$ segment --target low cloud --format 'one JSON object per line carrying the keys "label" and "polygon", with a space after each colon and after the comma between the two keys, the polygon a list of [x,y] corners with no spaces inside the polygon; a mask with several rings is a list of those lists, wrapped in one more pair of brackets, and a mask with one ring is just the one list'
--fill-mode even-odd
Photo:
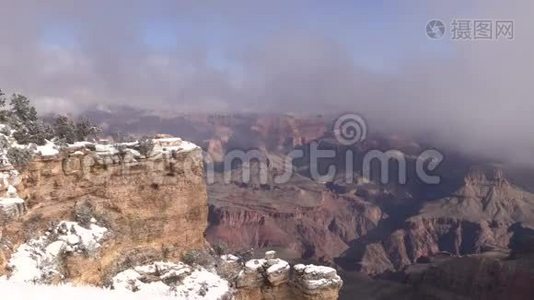
{"label": "low cloud", "polygon": [[[298,13],[302,3],[273,2],[256,9],[245,1],[199,4],[184,2],[159,1],[149,4],[138,1],[95,1],[74,5],[71,1],[31,2],[1,0],[5,12],[0,21],[0,85],[6,92],[22,92],[32,97],[42,112],[68,111],[78,112],[95,105],[124,104],[167,112],[234,112],[238,111],[332,113],[344,111],[359,112],[368,118],[370,129],[401,131],[412,134],[425,134],[442,143],[466,150],[521,161],[528,161],[533,150],[534,85],[530,82],[534,71],[534,32],[530,30],[534,12],[533,1],[475,1],[466,6],[463,0],[422,6],[414,1],[407,1],[400,7],[372,8],[376,21],[358,10],[354,12],[355,23],[322,14],[307,19],[306,12]],[[448,22],[455,18],[514,19],[515,40],[473,41],[431,40],[424,36],[424,26],[429,19],[438,18]],[[190,34],[183,32],[169,49],[143,40],[143,27],[155,20],[168,20],[172,28],[181,29],[183,20],[195,25]]]}

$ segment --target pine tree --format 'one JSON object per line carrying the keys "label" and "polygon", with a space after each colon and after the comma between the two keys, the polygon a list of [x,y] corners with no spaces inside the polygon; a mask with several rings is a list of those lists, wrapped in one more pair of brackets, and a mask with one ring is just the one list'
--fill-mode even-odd
{"label": "pine tree", "polygon": [[101,129],[97,126],[85,118],[82,118],[75,124],[76,130],[77,141],[83,141],[87,139],[89,137],[93,137],[97,135],[97,134],[101,132]]}
{"label": "pine tree", "polygon": [[22,95],[18,94],[13,94],[10,103],[12,112],[15,117],[21,122],[25,125],[27,125],[38,120],[37,110],[31,105],[30,100],[26,97]]}
{"label": "pine tree", "polygon": [[53,126],[55,136],[62,142],[71,144],[76,142],[78,139],[76,124],[68,117],[64,115],[59,115],[55,120]]}
{"label": "pine tree", "polygon": [[1,89],[0,90],[0,122],[3,123],[8,123],[8,118],[10,114],[10,112],[5,108],[6,104],[5,94],[3,93]]}

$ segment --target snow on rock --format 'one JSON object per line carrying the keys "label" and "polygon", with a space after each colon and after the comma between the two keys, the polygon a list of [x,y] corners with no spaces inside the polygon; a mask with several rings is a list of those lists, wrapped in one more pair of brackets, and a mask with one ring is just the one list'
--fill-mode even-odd
{"label": "snow on rock", "polygon": [[[84,141],[66,145],[63,147],[56,144],[52,141],[48,141],[43,145],[34,145],[36,144],[22,145],[18,144],[13,137],[4,135],[0,133],[1,137],[5,138],[8,143],[8,147],[12,147],[32,149],[36,156],[43,158],[54,157],[58,156],[63,148],[71,155],[81,155],[85,154],[82,150],[86,149],[94,152],[97,157],[102,158],[104,163],[111,163],[114,161],[108,159],[119,154],[129,155],[130,159],[142,157],[139,151],[139,141],[133,142],[112,144],[107,141],[93,142]],[[189,152],[196,149],[200,149],[197,145],[183,140],[177,137],[172,137],[160,136],[152,139],[154,146],[151,156],[155,156],[164,155],[168,156],[175,153]],[[8,161],[4,150],[0,155],[0,161],[6,161],[1,165],[11,166]]]}
{"label": "snow on rock", "polygon": [[46,144],[41,146],[37,146],[35,152],[38,155],[45,157],[55,156],[59,154],[60,147],[53,143],[49,141],[46,141]]}
{"label": "snow on rock", "polygon": [[257,287],[262,285],[267,280],[271,286],[277,286],[289,281],[290,267],[289,262],[276,258],[276,251],[266,251],[264,259],[253,259],[246,262],[244,270],[239,273],[237,280],[237,285],[240,287]]}
{"label": "snow on rock", "polygon": [[239,261],[239,257],[236,256],[231,254],[226,254],[219,257],[221,258],[221,259],[226,262],[235,262]]}
{"label": "snow on rock", "polygon": [[118,149],[113,145],[99,144],[95,144],[95,150],[98,156],[99,155],[113,155],[117,153],[118,153]]}
{"label": "snow on rock", "polygon": [[21,179],[17,170],[11,168],[11,169],[0,172],[0,188],[4,189],[8,189],[10,185],[14,187],[18,185],[21,181]]}
{"label": "snow on rock", "polygon": [[277,259],[275,263],[267,268],[266,272],[269,276],[269,274],[279,273],[284,271],[288,271],[290,268],[289,263],[283,260],[279,259]]}
{"label": "snow on rock", "polygon": [[272,264],[266,270],[266,275],[269,282],[274,286],[276,286],[286,282],[289,280],[290,267],[288,262],[280,259],[275,259],[271,262]]}
{"label": "snow on rock", "polygon": [[245,263],[245,267],[250,270],[255,271],[256,271],[263,267],[266,262],[266,260],[264,259],[253,259],[251,260],[250,260]]}
{"label": "snow on rock", "polygon": [[25,209],[24,202],[24,200],[20,198],[18,196],[16,197],[4,197],[0,198],[0,210],[1,210],[9,216],[17,216],[22,215]]}
{"label": "snow on rock", "polygon": [[68,221],[63,221],[56,227],[56,232],[60,234],[57,239],[65,242],[68,244],[67,251],[85,250],[92,251],[100,247],[99,241],[102,240],[107,231],[106,227],[101,227],[93,223],[89,224],[89,228],[85,228],[81,226],[76,222]]}
{"label": "snow on rock", "polygon": [[128,269],[115,275],[112,280],[112,285],[114,289],[135,291],[142,294],[160,296],[173,296],[182,299],[200,300],[203,299],[225,299],[231,295],[230,284],[219,276],[202,268],[194,268],[182,263],[157,262],[150,264]]}
{"label": "snow on rock", "polygon": [[185,299],[223,299],[229,296],[230,292],[230,287],[228,282],[217,275],[206,270],[202,269],[194,271],[182,281],[182,285],[176,287],[176,293],[178,297]]}
{"label": "snow on rock", "polygon": [[0,189],[5,189],[6,191],[3,197],[0,197],[0,209],[10,217],[22,215],[25,209],[24,200],[18,196],[16,187],[20,182],[20,177],[18,171],[12,168],[8,168],[8,169],[0,172]]}
{"label": "snow on rock", "polygon": [[10,280],[21,282],[43,283],[48,281],[51,277],[56,276],[62,277],[59,271],[59,262],[58,260],[63,253],[90,251],[94,250],[100,246],[99,242],[103,239],[107,229],[91,223],[88,229],[81,226],[76,222],[66,221],[62,221],[52,230],[45,235],[27,242],[19,246],[9,260],[8,265],[11,270]]}
{"label": "snow on rock", "polygon": [[54,264],[43,250],[46,246],[46,237],[40,237],[42,238],[32,240],[19,246],[16,252],[10,258],[8,265],[12,270],[11,276],[9,278],[10,280],[18,282],[38,282],[46,276],[49,276],[56,272]]}
{"label": "snow on rock", "polygon": [[338,287],[342,285],[342,281],[336,270],[332,268],[324,266],[317,266],[312,264],[308,265],[299,264],[294,266],[294,269],[297,275],[297,280],[299,284],[303,287],[308,290],[314,290],[327,288],[332,287]]}
{"label": "snow on rock", "polygon": [[4,197],[0,197],[0,209],[9,216],[13,217],[14,216],[18,216],[22,215],[25,209],[24,200],[18,196],[16,188],[13,185],[9,184],[6,192]]}
{"label": "snow on rock", "polygon": [[179,153],[184,152],[188,152],[199,148],[198,146],[190,142],[185,141],[180,138],[176,137],[168,137],[166,138],[159,138],[153,139],[154,145],[154,151],[157,152],[167,153],[175,151]]}
{"label": "snow on rock", "polygon": [[[86,149],[91,149],[99,157],[111,157],[120,153],[129,156],[129,159],[138,158],[142,157],[138,149],[139,147],[139,141],[134,142],[122,143],[113,144],[103,143],[79,142],[67,145],[66,149],[72,152],[71,155],[76,154],[84,154],[79,150]],[[197,145],[183,140],[177,137],[157,137],[152,140],[154,147],[151,154],[152,157],[165,155],[168,156],[175,153],[189,152],[196,149],[200,149]]]}
{"label": "snow on rock", "polygon": [[276,257],[276,251],[272,250],[265,252],[265,259],[275,259]]}

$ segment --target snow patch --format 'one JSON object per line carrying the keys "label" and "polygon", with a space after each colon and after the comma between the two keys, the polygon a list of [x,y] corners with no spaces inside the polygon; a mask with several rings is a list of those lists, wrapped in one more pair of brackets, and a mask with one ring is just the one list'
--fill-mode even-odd
{"label": "snow patch", "polygon": [[276,259],[278,260],[272,265],[267,268],[266,272],[268,275],[271,274],[278,273],[282,272],[287,271],[290,269],[289,263],[286,261],[280,259]]}
{"label": "snow patch", "polygon": [[119,291],[87,286],[55,285],[37,285],[25,283],[14,282],[7,280],[0,280],[0,295],[3,295],[1,299],[11,299],[24,300],[45,299],[68,300],[74,299],[79,300],[93,300],[97,299],[101,300],[144,300],[149,299],[158,300],[170,300],[175,298],[152,295],[148,298],[144,295],[125,291]]}
{"label": "snow patch", "polygon": [[0,197],[0,210],[3,210],[6,214],[10,216],[14,216],[22,214],[24,209],[24,205],[25,201],[17,195],[17,189],[12,185],[8,183],[8,178],[7,180],[5,175],[2,179],[3,179],[3,184],[7,184],[7,189],[6,193],[4,197]]}
{"label": "snow patch", "polygon": [[59,271],[59,261],[61,254],[73,252],[90,251],[97,249],[100,245],[99,241],[103,239],[107,229],[91,223],[88,229],[81,226],[76,222],[66,221],[61,221],[59,225],[44,236],[31,240],[19,246],[9,260],[8,265],[12,271],[9,279],[18,282],[26,282],[41,283],[45,282],[52,276],[57,275],[62,278],[62,276]]}
{"label": "snow patch", "polygon": [[41,146],[37,146],[35,152],[37,154],[44,157],[55,156],[59,154],[59,146],[49,141],[46,141],[46,144]]}
{"label": "snow patch", "polygon": [[294,266],[294,269],[300,277],[299,276],[300,282],[306,289],[313,290],[320,289],[332,286],[338,286],[342,284],[341,278],[337,275],[337,271],[332,268],[324,266],[317,266],[312,264],[308,265],[299,264]]}
{"label": "snow patch", "polygon": [[119,273],[113,277],[112,281],[113,289],[122,290],[136,291],[141,294],[149,295],[172,296],[182,299],[200,300],[215,299],[223,299],[231,294],[230,286],[228,282],[217,275],[202,268],[193,268],[183,263],[155,262],[155,263],[136,267]]}
{"label": "snow patch", "polygon": [[221,258],[221,259],[226,262],[235,262],[239,261],[239,258],[237,256],[230,254],[226,254],[219,257]]}
{"label": "snow patch", "polygon": [[250,270],[255,271],[256,271],[262,267],[266,262],[266,260],[264,259],[253,259],[251,260],[250,260],[245,263],[245,267]]}

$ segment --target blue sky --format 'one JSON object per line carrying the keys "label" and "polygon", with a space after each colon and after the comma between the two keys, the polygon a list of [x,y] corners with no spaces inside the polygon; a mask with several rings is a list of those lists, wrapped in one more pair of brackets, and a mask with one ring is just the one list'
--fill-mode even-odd
{"label": "blue sky", "polygon": [[[218,8],[194,7],[182,12],[176,7],[176,11],[147,10],[146,13],[134,14],[128,24],[127,31],[147,47],[147,51],[167,53],[194,48],[201,49],[207,53],[210,63],[219,68],[239,63],[232,59],[242,51],[276,35],[287,31],[319,36],[339,44],[350,52],[355,63],[372,71],[379,72],[392,72],[418,55],[431,55],[435,57],[446,57],[452,55],[451,40],[431,41],[423,34],[426,20],[447,17],[430,13],[424,5],[413,6],[391,1],[340,1],[336,2],[312,1],[302,5],[273,6],[265,5],[258,7],[250,5],[242,9],[227,7],[221,12]],[[74,17],[45,12],[41,18],[41,40],[44,45],[72,48],[77,46],[83,34],[83,22]],[[123,51],[128,51],[128,45],[124,45]],[[98,34],[106,35],[106,31]]]}

